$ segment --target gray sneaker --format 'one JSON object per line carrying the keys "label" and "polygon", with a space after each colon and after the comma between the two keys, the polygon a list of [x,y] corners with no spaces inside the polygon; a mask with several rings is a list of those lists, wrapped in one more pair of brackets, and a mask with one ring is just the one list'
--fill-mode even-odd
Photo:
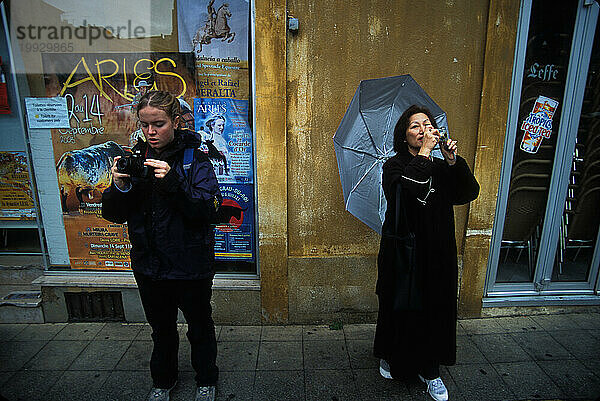
{"label": "gray sneaker", "polygon": [[198,386],[197,389],[195,397],[195,401],[214,401],[215,399],[216,387],[214,386]]}
{"label": "gray sneaker", "polygon": [[150,392],[150,393],[147,398],[147,401],[169,401],[170,399],[170,391],[174,388],[176,383],[171,387],[172,388],[166,389],[153,387]]}

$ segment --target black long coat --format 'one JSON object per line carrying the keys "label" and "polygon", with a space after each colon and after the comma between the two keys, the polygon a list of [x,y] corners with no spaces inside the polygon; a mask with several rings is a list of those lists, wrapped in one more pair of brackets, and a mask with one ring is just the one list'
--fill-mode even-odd
{"label": "black long coat", "polygon": [[[383,167],[383,187],[387,202],[387,207],[378,261],[378,276],[376,292],[379,298],[379,310],[374,349],[375,356],[387,360],[390,364],[393,376],[400,376],[418,371],[422,366],[434,364],[453,365],[456,359],[457,279],[457,257],[453,205],[465,204],[475,199],[479,192],[479,185],[463,158],[458,156],[455,164],[451,167],[443,160],[411,155],[408,150],[404,150],[388,160]],[[395,278],[394,253],[394,240],[386,237],[385,233],[393,234],[396,217],[396,186],[401,184],[402,202],[405,208],[408,229],[415,234],[417,266],[424,280],[421,289],[424,301],[423,309],[418,312],[400,312],[392,310]]]}

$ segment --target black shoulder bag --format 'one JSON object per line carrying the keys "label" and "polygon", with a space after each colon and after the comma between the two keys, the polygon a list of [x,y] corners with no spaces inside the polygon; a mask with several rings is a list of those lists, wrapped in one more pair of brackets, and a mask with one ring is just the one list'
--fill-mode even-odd
{"label": "black shoulder bag", "polygon": [[395,259],[394,263],[395,275],[394,298],[393,307],[395,311],[416,311],[422,309],[423,300],[422,279],[421,274],[418,270],[416,262],[416,242],[414,233],[410,231],[405,209],[402,200],[402,196],[401,185],[397,183],[396,198],[395,235],[394,234],[395,252]]}

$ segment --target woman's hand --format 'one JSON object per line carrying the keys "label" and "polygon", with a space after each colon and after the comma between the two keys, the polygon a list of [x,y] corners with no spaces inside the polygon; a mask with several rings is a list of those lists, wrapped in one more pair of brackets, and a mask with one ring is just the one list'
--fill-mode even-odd
{"label": "woman's hand", "polygon": [[449,138],[446,144],[448,146],[440,146],[441,151],[444,158],[448,164],[448,165],[452,166],[456,163],[457,147],[457,141],[451,140]]}
{"label": "woman's hand", "polygon": [[113,159],[113,163],[111,168],[111,172],[114,184],[120,189],[122,190],[126,190],[130,176],[130,175],[118,172],[116,165],[117,165],[117,161],[121,158],[121,156],[117,156]]}
{"label": "woman's hand", "polygon": [[439,139],[439,131],[431,126],[426,128],[423,134],[422,144],[418,154],[423,156],[428,157],[437,144]]}
{"label": "woman's hand", "polygon": [[144,165],[152,167],[154,170],[154,174],[156,178],[164,178],[169,171],[170,171],[170,167],[168,163],[164,161],[153,159],[146,159],[144,163]]}

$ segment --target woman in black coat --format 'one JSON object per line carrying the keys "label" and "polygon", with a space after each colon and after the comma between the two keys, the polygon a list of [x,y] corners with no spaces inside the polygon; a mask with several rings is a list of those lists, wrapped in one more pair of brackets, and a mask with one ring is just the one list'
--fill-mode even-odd
{"label": "woman in black coat", "polygon": [[[427,384],[429,393],[435,400],[448,400],[448,392],[439,375],[439,365],[454,365],[456,357],[457,280],[457,258],[453,206],[468,203],[478,196],[479,186],[464,159],[457,155],[457,141],[448,140],[442,147],[443,160],[431,157],[431,153],[441,138],[434,119],[429,109],[413,105],[406,110],[400,118],[394,130],[394,150],[398,153],[383,165],[383,187],[387,203],[387,207],[378,261],[378,276],[376,292],[379,298],[379,310],[374,348],[375,357],[380,358],[380,372],[385,378],[406,377],[416,373]],[[399,266],[396,256],[397,240],[393,237],[409,233],[414,233],[416,254],[415,270],[418,278],[418,293],[421,303],[417,309],[409,309],[398,305],[397,294],[397,274],[405,274],[404,266]],[[396,202],[397,186],[401,187],[401,206],[405,211],[399,211],[403,227],[396,228]]]}

